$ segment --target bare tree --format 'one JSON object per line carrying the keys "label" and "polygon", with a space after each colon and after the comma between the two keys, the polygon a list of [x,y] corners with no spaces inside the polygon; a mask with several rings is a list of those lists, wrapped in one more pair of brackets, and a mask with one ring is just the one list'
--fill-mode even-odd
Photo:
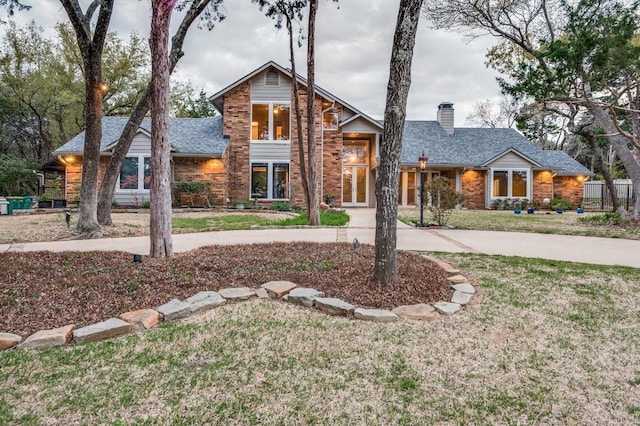
{"label": "bare tree", "polygon": [[384,116],[384,126],[376,186],[377,207],[376,212],[375,263],[373,281],[385,286],[395,285],[398,279],[397,260],[397,229],[398,185],[403,133],[406,115],[406,104],[411,81],[411,66],[422,0],[401,0],[399,8],[390,61],[390,72],[387,90],[386,106]]}
{"label": "bare tree", "polygon": [[[105,225],[112,225],[111,207],[117,181],[121,166],[142,121],[149,110],[151,94],[151,82],[149,82],[142,96],[138,101],[127,122],[110,157],[102,182],[98,198],[97,217],[100,224]],[[169,55],[170,61],[170,74],[184,54],[182,48],[189,29],[195,20],[200,17],[208,29],[212,29],[215,22],[223,20],[224,16],[219,10],[224,0],[185,0],[177,4],[177,9],[181,10],[188,7],[187,11],[182,20],[180,25],[172,38],[171,50]]]}
{"label": "bare tree", "polygon": [[[89,238],[102,236],[102,231],[97,219],[97,199],[100,146],[102,134],[102,92],[104,88],[102,78],[102,53],[112,13],[114,0],[93,0],[84,13],[77,0],[60,0],[74,28],[79,48],[82,56],[84,70],[86,100],[84,113],[85,119],[85,135],[80,196],[80,210],[77,226],[77,230],[84,236]],[[94,13],[99,10],[95,25],[91,29],[91,23]]]}
{"label": "bare tree", "polygon": [[176,0],[152,0],[152,15],[150,41],[152,65],[151,90],[151,173],[150,196],[150,256],[157,258],[173,256],[171,229],[171,216],[170,163],[169,122],[169,88],[170,66],[171,62],[169,58],[169,27],[172,10]]}
{"label": "bare tree", "polygon": [[467,123],[481,127],[493,128],[508,127],[512,127],[515,123],[518,112],[518,104],[516,100],[504,94],[497,103],[487,100],[475,103],[473,108],[466,118]]}

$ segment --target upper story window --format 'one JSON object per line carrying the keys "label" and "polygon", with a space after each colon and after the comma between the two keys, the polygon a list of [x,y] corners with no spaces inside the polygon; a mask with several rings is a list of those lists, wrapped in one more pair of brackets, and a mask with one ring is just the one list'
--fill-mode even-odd
{"label": "upper story window", "polygon": [[254,103],[252,106],[251,131],[251,137],[252,141],[290,141],[290,103]]}

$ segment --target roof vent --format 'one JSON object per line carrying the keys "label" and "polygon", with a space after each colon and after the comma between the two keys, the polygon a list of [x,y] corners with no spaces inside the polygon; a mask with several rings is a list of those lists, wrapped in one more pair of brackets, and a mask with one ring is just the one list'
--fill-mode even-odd
{"label": "roof vent", "polygon": [[443,102],[438,106],[437,119],[438,121],[447,134],[453,135],[454,131],[454,112],[453,103],[449,102]]}
{"label": "roof vent", "polygon": [[266,80],[265,84],[268,86],[278,86],[279,84],[279,74],[277,71],[273,70],[269,70],[266,74]]}

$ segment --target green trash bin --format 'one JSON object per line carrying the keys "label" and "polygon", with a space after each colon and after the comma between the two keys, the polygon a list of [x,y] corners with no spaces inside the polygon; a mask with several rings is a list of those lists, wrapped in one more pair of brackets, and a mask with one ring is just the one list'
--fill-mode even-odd
{"label": "green trash bin", "polygon": [[20,197],[6,197],[6,199],[9,203],[8,208],[8,213],[9,215],[13,215],[13,210],[20,208],[19,206],[18,208],[17,201],[18,199],[22,200],[22,198]]}
{"label": "green trash bin", "polygon": [[23,208],[26,209],[30,209],[32,206],[33,201],[33,197],[29,196],[25,196],[23,199]]}
{"label": "green trash bin", "polygon": [[15,209],[24,209],[24,200],[21,196],[20,198],[16,198],[14,202],[15,203],[14,208]]}
{"label": "green trash bin", "polygon": [[23,197],[23,208],[25,209],[29,209],[32,207],[33,197],[31,196],[27,196]]}

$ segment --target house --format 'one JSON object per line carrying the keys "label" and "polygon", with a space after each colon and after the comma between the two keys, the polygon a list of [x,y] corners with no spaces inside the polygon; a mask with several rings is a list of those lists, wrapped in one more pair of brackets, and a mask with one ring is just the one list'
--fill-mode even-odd
{"label": "house", "polygon": [[[295,117],[292,111],[292,83],[290,71],[273,62],[269,62],[209,97],[221,115],[213,118],[191,119],[171,119],[170,130],[172,181],[206,181],[211,183],[211,201],[222,206],[232,200],[252,200],[264,206],[278,200],[303,205]],[[420,179],[419,158],[424,151],[429,160],[424,179],[445,175],[465,196],[465,206],[471,208],[488,208],[496,199],[526,198],[538,201],[555,196],[563,198],[576,205],[581,202],[584,182],[592,173],[563,152],[540,150],[515,130],[488,128],[454,128],[454,110],[452,102],[443,102],[438,107],[436,121],[406,121],[401,158],[401,176],[399,184],[399,204],[416,205]],[[318,184],[321,199],[331,196],[343,207],[375,207],[375,181],[384,124],[317,86],[315,99]],[[137,204],[149,198],[150,154],[150,122],[146,118],[136,135],[122,168],[114,197],[119,204]],[[65,168],[65,185],[67,198],[72,198],[79,190],[84,132],[55,151]],[[101,176],[127,118],[104,116],[100,166]],[[306,112],[306,80],[298,76],[300,87],[300,109]],[[302,127],[306,136],[306,121],[303,116]]]}

